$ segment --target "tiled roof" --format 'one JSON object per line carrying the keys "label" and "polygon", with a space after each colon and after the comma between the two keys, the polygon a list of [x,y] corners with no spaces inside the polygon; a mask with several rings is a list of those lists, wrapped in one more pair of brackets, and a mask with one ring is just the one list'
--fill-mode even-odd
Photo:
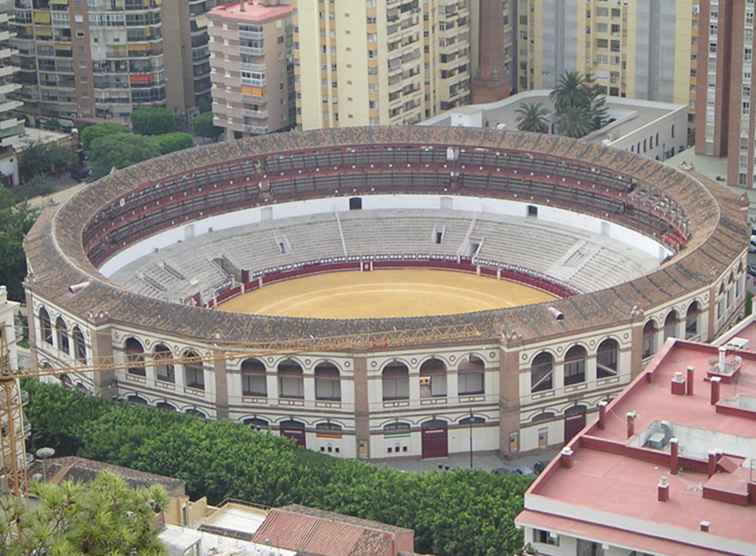
{"label": "tiled roof", "polygon": [[[568,332],[630,322],[634,306],[643,311],[711,285],[748,246],[746,214],[740,199],[725,187],[632,154],[562,137],[461,128],[421,127],[335,129],[271,135],[200,147],[150,160],[111,174],[90,185],[56,212],[50,209],[42,215],[26,238],[25,247],[33,279],[30,284],[35,293],[95,323],[97,313],[114,322],[127,323],[155,333],[169,333],[211,342],[215,338],[236,342],[317,336],[332,336],[399,329],[414,329],[437,325],[474,324],[485,339],[498,339],[501,333],[515,333],[524,340],[555,337]],[[233,314],[169,303],[127,292],[103,277],[89,260],[83,248],[82,231],[97,212],[142,185],[209,165],[227,163],[255,155],[354,145],[406,145],[481,147],[547,155],[633,176],[645,186],[678,203],[689,220],[690,237],[686,247],[654,273],[610,289],[544,304],[458,315],[420,318],[343,320],[307,319]],[[76,293],[70,293],[67,286],[87,280],[92,284]],[[564,314],[564,320],[555,320],[547,307],[551,304]],[[454,194],[465,195],[464,187]]]}

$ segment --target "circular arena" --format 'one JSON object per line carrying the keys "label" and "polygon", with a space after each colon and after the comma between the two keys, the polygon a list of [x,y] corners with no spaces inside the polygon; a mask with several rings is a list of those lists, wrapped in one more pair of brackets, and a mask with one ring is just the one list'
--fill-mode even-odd
{"label": "circular arena", "polygon": [[559,137],[497,131],[416,126],[391,128],[356,128],[273,135],[192,149],[116,171],[86,188],[63,206],[45,210],[25,240],[29,271],[26,287],[33,354],[39,366],[73,366],[114,358],[124,369],[92,374],[73,372],[61,378],[66,386],[208,418],[223,418],[284,435],[309,448],[334,455],[360,458],[437,457],[470,450],[514,455],[563,443],[591,419],[599,404],[623,388],[670,337],[709,341],[744,314],[747,226],[744,201],[717,184],[630,153]]}

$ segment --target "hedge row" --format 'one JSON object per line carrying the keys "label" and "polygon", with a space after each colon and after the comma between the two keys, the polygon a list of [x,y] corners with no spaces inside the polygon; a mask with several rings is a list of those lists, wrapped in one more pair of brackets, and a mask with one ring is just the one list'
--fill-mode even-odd
{"label": "hedge row", "polygon": [[32,425],[34,447],[53,446],[60,455],[74,454],[110,463],[179,478],[186,482],[191,498],[206,496],[212,504],[227,498],[236,498],[270,506],[297,503],[414,529],[416,534],[416,550],[443,555],[496,556],[515,553],[522,545],[522,535],[514,528],[514,519],[522,508],[522,497],[530,479],[519,476],[499,476],[484,472],[457,470],[441,473],[410,474],[353,460],[341,460],[298,448],[291,441],[229,422],[211,421],[146,407],[105,401],[55,386],[29,381],[22,386],[31,394],[26,414]]}

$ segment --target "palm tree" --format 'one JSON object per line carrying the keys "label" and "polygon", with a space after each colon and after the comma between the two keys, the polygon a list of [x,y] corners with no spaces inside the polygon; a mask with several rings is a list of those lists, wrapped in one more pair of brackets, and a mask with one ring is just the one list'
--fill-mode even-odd
{"label": "palm tree", "polygon": [[575,138],[580,138],[588,134],[594,129],[593,124],[593,118],[589,107],[583,106],[570,106],[558,114],[558,124],[559,134]]}
{"label": "palm tree", "polygon": [[592,97],[590,108],[592,119],[592,125],[594,130],[604,127],[609,122],[608,107],[606,103],[606,97],[600,93]]}
{"label": "palm tree", "polygon": [[549,112],[541,103],[524,103],[516,108],[518,130],[541,133],[547,133],[549,127],[547,119]]}
{"label": "palm tree", "polygon": [[550,96],[557,112],[560,113],[564,111],[569,107],[579,106],[589,104],[590,99],[586,93],[585,78],[580,72],[574,71],[572,72],[568,71],[561,75],[555,88],[551,91]]}

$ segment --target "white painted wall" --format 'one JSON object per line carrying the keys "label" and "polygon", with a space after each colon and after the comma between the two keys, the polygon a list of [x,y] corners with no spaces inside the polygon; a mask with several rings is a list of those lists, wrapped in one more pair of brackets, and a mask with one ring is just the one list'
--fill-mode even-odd
{"label": "white painted wall", "polygon": [[[205,218],[190,224],[166,230],[133,245],[116,254],[103,264],[100,270],[107,278],[128,264],[155,251],[206,233],[211,229],[220,230],[261,222],[265,212],[271,211],[273,220],[333,212],[349,211],[349,197],[336,197],[278,204],[271,207],[256,207]],[[526,217],[528,203],[500,199],[460,196],[418,195],[367,195],[363,197],[363,210],[406,209],[429,209],[438,210],[442,208],[442,199],[451,199],[452,210],[469,211],[520,217]],[[672,253],[656,241],[626,227],[584,214],[552,207],[539,205],[538,220],[557,224],[596,234],[601,234],[622,244],[633,246],[654,257],[663,257]],[[444,203],[445,210],[449,202]]]}

